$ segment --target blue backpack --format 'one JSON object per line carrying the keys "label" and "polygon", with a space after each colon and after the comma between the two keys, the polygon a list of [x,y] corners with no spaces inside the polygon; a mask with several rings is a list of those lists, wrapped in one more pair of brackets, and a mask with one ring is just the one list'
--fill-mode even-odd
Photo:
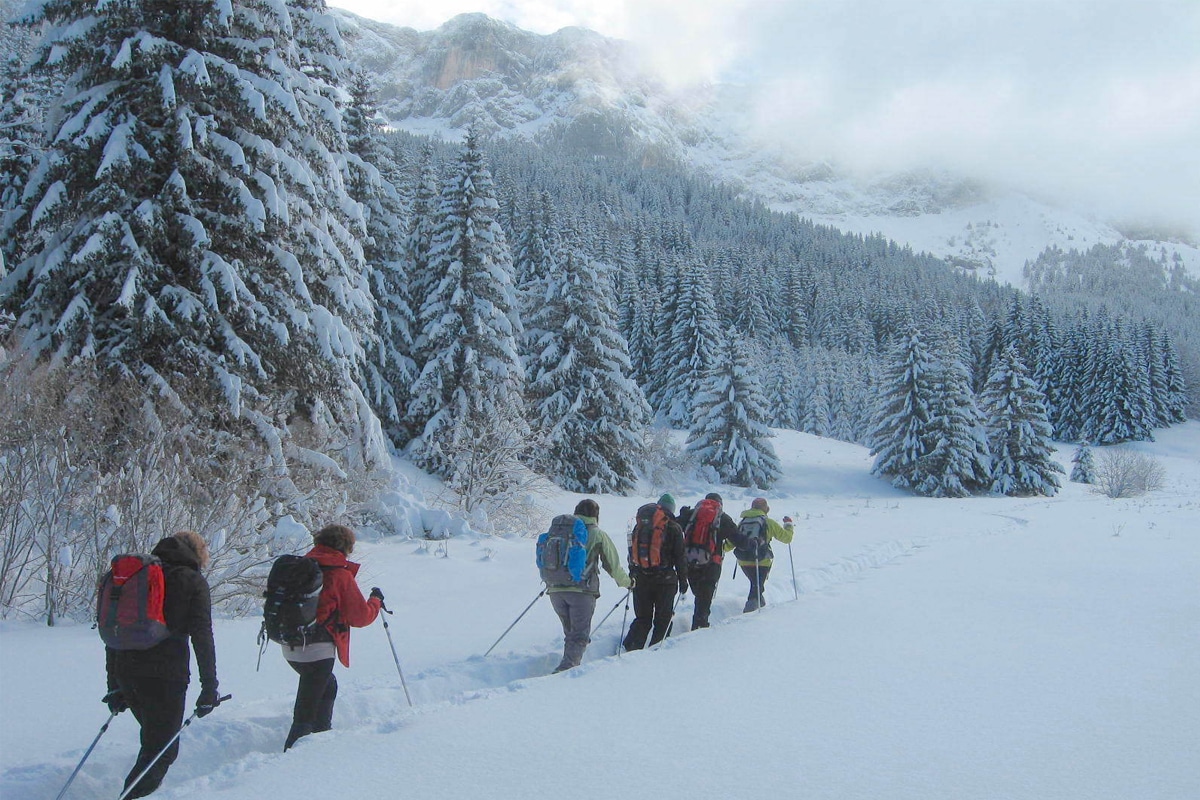
{"label": "blue backpack", "polygon": [[591,576],[586,574],[589,532],[586,523],[577,516],[564,514],[553,518],[549,531],[538,536],[536,551],[536,560],[543,581],[550,587],[575,586],[583,587]]}

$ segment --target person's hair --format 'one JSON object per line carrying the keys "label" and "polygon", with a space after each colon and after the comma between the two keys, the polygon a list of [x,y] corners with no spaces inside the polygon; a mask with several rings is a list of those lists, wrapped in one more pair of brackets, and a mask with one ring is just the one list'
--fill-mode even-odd
{"label": "person's hair", "polygon": [[711,492],[706,495],[705,499],[709,499],[717,501],[719,504],[723,504],[723,501],[721,495],[715,492]]}
{"label": "person's hair", "polygon": [[754,499],[751,505],[752,509],[760,510],[765,513],[769,512],[769,506],[767,500],[764,498],[760,497]]}
{"label": "person's hair", "polygon": [[599,505],[594,499],[588,498],[580,501],[576,506],[574,512],[575,515],[592,517],[598,520],[599,514]]}
{"label": "person's hair", "polygon": [[206,569],[210,561],[210,554],[208,546],[206,542],[198,533],[188,530],[185,530],[174,533],[173,537],[188,546],[195,554],[201,570]]}
{"label": "person's hair", "polygon": [[318,545],[322,545],[339,551],[346,555],[352,554],[356,539],[354,531],[344,525],[332,524],[322,528],[313,535],[314,543]]}

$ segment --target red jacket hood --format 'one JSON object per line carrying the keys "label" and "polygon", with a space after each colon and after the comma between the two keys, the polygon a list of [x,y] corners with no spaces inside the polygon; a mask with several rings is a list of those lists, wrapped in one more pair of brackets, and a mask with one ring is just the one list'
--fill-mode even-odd
{"label": "red jacket hood", "polygon": [[349,570],[352,575],[356,576],[361,564],[348,560],[346,555],[340,551],[324,545],[317,545],[305,555],[315,560],[324,567],[343,567]]}

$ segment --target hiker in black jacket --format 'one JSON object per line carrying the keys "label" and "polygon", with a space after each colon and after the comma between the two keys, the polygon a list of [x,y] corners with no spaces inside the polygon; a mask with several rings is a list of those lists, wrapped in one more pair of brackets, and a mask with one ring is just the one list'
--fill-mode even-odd
{"label": "hiker in black jacket", "polygon": [[[126,789],[183,726],[186,695],[190,677],[191,644],[195,651],[201,689],[195,708],[197,716],[204,717],[220,704],[211,616],[210,589],[201,571],[207,565],[209,556],[206,542],[196,532],[182,531],[160,541],[151,552],[162,561],[164,590],[163,613],[170,636],[153,647],[143,650],[118,650],[106,647],[107,693],[103,699],[113,714],[130,709],[141,726],[140,750],[136,761],[125,782]],[[126,797],[133,798],[145,797],[157,789],[178,754],[180,742],[176,739]]]}
{"label": "hiker in black jacket", "polygon": [[704,501],[715,501],[718,506],[717,524],[712,526],[711,539],[706,540],[707,546],[689,548],[688,528],[697,512],[695,508],[685,507],[679,511],[678,521],[685,534],[685,552],[688,564],[688,584],[694,596],[694,610],[691,629],[708,628],[712,602],[722,571],[725,542],[736,536],[739,524],[723,511],[723,500],[717,492],[711,492],[705,496]]}
{"label": "hiker in black jacket", "polygon": [[[650,645],[656,644],[666,636],[674,611],[675,595],[686,593],[688,586],[687,567],[684,555],[682,531],[674,517],[675,501],[671,494],[663,494],[657,504],[648,504],[638,510],[638,520],[631,535],[629,557],[635,617],[622,644],[627,651],[642,649],[646,644],[647,635],[650,634]],[[639,542],[639,528],[644,514],[661,524],[655,524],[653,534],[647,529],[646,538]]]}

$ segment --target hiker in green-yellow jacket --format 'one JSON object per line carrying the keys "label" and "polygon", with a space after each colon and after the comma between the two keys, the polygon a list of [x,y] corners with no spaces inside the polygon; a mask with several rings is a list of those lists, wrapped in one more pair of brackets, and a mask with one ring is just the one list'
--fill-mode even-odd
{"label": "hiker in green-yellow jacket", "polygon": [[753,500],[750,509],[742,512],[737,536],[726,540],[725,549],[733,551],[740,567],[751,583],[749,594],[743,612],[755,611],[766,604],[763,588],[773,562],[773,553],[769,543],[776,539],[789,545],[794,537],[791,526],[784,526],[768,517],[769,507],[767,500],[761,497]]}
{"label": "hiker in green-yellow jacket", "polygon": [[584,522],[588,528],[586,565],[583,584],[550,584],[547,589],[552,605],[562,624],[564,636],[564,651],[562,659],[554,672],[561,672],[578,666],[590,641],[591,624],[599,591],[599,566],[603,568],[621,588],[630,588],[631,581],[621,564],[621,556],[610,537],[598,527],[599,507],[597,502],[589,498],[579,501],[573,514]]}

